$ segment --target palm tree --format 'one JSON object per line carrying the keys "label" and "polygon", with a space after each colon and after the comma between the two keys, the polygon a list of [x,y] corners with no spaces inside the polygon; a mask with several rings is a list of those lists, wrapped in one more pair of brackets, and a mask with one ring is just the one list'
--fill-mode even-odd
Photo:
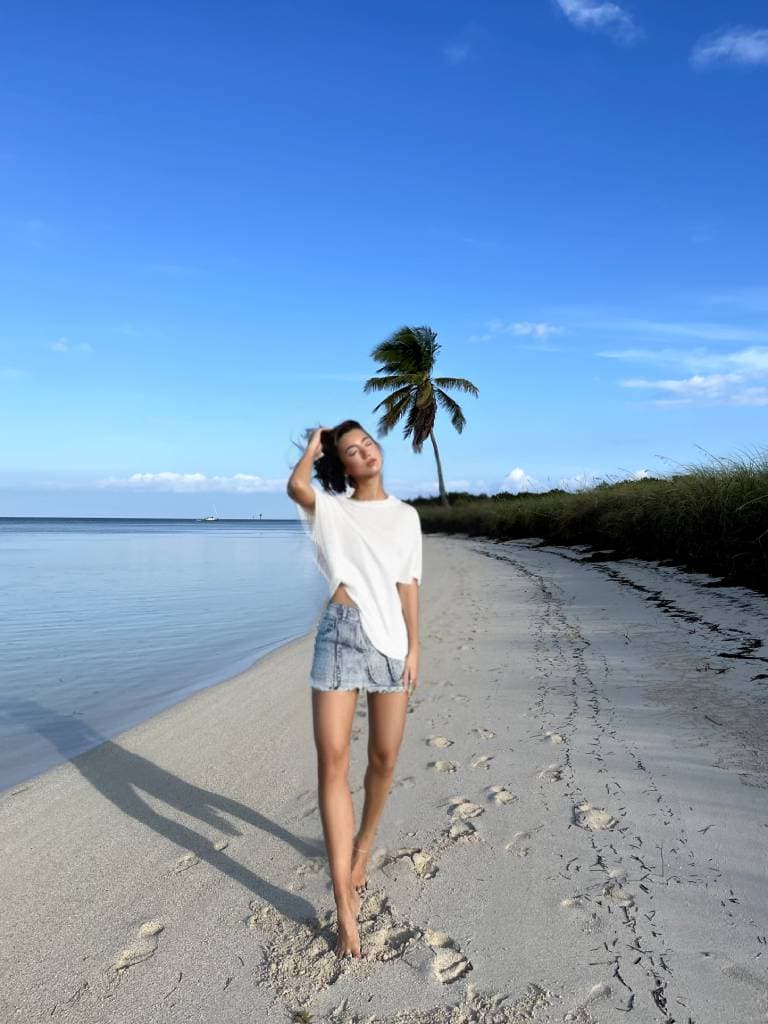
{"label": "palm tree", "polygon": [[406,438],[411,437],[413,451],[420,453],[425,440],[431,439],[436,461],[440,496],[443,505],[448,507],[449,503],[445,489],[441,463],[433,429],[436,417],[438,403],[450,413],[452,425],[460,434],[466,422],[462,409],[442,388],[453,388],[478,396],[478,388],[465,378],[432,377],[437,352],[441,347],[436,341],[437,333],[427,326],[417,327],[402,326],[374,348],[370,357],[384,364],[376,371],[385,376],[368,378],[364,386],[365,392],[391,390],[390,394],[374,408],[374,412],[383,406],[384,410],[379,421],[379,436],[385,435],[407,414],[403,433]]}

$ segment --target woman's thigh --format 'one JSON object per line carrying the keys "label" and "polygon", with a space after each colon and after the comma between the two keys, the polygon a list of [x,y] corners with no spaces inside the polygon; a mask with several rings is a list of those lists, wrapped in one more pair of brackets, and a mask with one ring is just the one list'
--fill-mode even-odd
{"label": "woman's thigh", "polygon": [[344,763],[348,765],[351,734],[358,694],[358,689],[329,691],[325,691],[312,688],[313,732],[318,755],[318,762],[330,765]]}
{"label": "woman's thigh", "polygon": [[369,725],[368,754],[394,764],[403,737],[408,707],[409,695],[407,691],[389,693],[371,692],[367,693]]}

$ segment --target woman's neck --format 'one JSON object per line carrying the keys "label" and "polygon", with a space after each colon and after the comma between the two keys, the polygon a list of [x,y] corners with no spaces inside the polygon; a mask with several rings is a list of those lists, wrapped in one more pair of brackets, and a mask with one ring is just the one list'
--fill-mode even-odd
{"label": "woman's neck", "polygon": [[353,500],[361,501],[384,500],[389,497],[382,487],[381,481],[379,478],[356,486],[354,492],[350,497]]}

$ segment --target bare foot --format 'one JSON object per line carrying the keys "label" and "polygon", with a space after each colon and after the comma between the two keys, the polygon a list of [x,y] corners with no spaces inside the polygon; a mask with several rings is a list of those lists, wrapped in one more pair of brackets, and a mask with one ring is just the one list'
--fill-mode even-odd
{"label": "bare foot", "polygon": [[335,952],[338,956],[360,958],[361,954],[359,934],[354,904],[351,900],[349,905],[343,908],[337,908],[338,936]]}
{"label": "bare foot", "polygon": [[353,886],[350,889],[349,901],[350,907],[356,918],[359,914],[361,903],[361,896]]}
{"label": "bare foot", "polygon": [[352,852],[351,875],[352,886],[361,897],[367,887],[366,869],[370,850],[369,848],[354,846]]}

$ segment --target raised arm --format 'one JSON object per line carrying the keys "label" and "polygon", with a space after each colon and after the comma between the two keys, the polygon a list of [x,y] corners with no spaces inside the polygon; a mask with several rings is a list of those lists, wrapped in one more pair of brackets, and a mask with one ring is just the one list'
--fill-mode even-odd
{"label": "raised arm", "polygon": [[289,497],[309,512],[314,511],[315,495],[311,482],[311,474],[314,461],[322,454],[320,437],[323,430],[330,429],[326,427],[318,427],[314,431],[301,458],[294,468],[288,480],[286,489]]}

